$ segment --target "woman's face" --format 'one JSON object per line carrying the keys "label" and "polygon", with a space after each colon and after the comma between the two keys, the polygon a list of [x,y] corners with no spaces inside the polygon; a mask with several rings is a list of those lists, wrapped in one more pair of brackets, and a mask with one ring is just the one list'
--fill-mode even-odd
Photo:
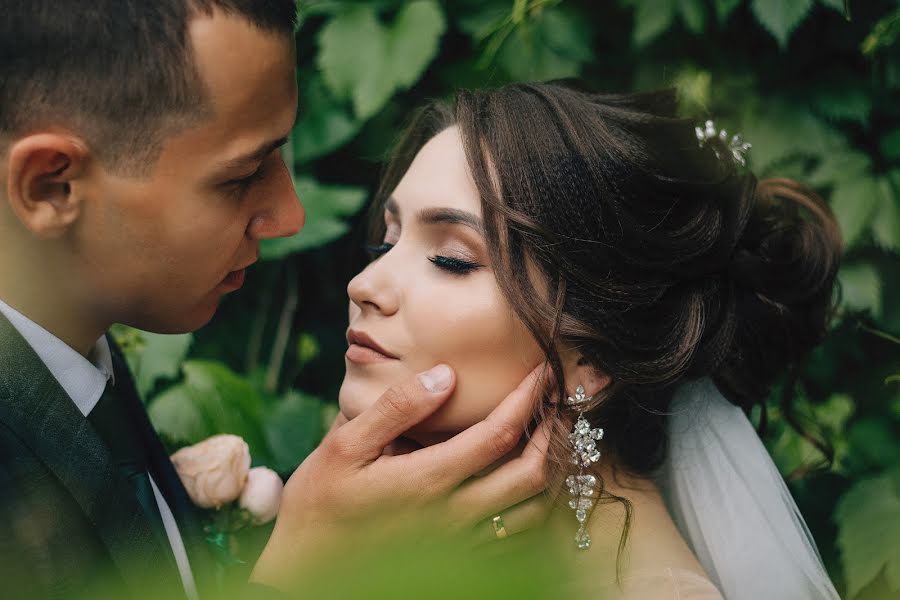
{"label": "woman's face", "polygon": [[435,136],[421,149],[388,201],[384,214],[386,233],[374,260],[347,285],[350,299],[346,372],[339,398],[341,412],[352,420],[391,386],[443,362],[457,370],[457,384],[454,394],[437,413],[409,433],[412,438],[426,444],[444,439],[484,418],[543,359],[542,351],[503,296],[492,272],[482,230],[480,199],[468,169],[458,128],[452,127]]}

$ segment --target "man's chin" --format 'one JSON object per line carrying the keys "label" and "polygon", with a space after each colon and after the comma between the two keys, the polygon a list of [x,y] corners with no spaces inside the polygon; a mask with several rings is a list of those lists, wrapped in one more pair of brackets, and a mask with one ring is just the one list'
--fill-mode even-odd
{"label": "man's chin", "polygon": [[197,310],[189,314],[186,311],[180,315],[178,319],[173,320],[169,314],[164,318],[145,317],[121,322],[130,327],[151,333],[166,335],[193,333],[209,323],[215,314],[217,308],[214,304],[211,309]]}

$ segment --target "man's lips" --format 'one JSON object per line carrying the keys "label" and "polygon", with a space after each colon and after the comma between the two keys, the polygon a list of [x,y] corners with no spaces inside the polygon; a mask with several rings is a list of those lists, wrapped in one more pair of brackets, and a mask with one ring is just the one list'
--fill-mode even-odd
{"label": "man's lips", "polygon": [[384,348],[366,333],[358,330],[349,329],[347,333],[347,339],[349,346],[346,356],[350,361],[364,364],[389,360],[395,360],[399,358]]}
{"label": "man's lips", "polygon": [[243,263],[243,265],[229,272],[224,278],[220,285],[221,285],[227,288],[238,289],[243,285],[246,274],[246,269],[258,261],[258,255]]}

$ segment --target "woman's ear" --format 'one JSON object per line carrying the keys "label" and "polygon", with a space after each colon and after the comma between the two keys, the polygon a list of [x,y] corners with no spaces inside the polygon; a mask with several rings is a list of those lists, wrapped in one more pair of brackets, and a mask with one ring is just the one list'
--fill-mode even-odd
{"label": "woman's ear", "polygon": [[595,396],[608,386],[610,382],[609,376],[590,365],[581,353],[576,350],[561,351],[560,356],[563,366],[566,390],[574,395],[575,390],[579,385],[583,386],[586,396]]}
{"label": "woman's ear", "polygon": [[73,182],[83,174],[88,158],[88,151],[83,144],[69,136],[51,133],[40,133],[21,138],[13,143],[9,149],[6,167],[8,201],[13,212],[26,228],[38,237],[47,239],[61,237],[78,218],[82,208],[81,197],[73,188]]}

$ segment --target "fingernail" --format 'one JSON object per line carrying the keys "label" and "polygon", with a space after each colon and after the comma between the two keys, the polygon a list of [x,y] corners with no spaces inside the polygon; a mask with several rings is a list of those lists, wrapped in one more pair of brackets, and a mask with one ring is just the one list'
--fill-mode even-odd
{"label": "fingernail", "polygon": [[439,365],[423,373],[418,374],[418,378],[421,384],[431,393],[438,393],[446,390],[450,385],[452,378],[452,373],[450,368],[445,365]]}

